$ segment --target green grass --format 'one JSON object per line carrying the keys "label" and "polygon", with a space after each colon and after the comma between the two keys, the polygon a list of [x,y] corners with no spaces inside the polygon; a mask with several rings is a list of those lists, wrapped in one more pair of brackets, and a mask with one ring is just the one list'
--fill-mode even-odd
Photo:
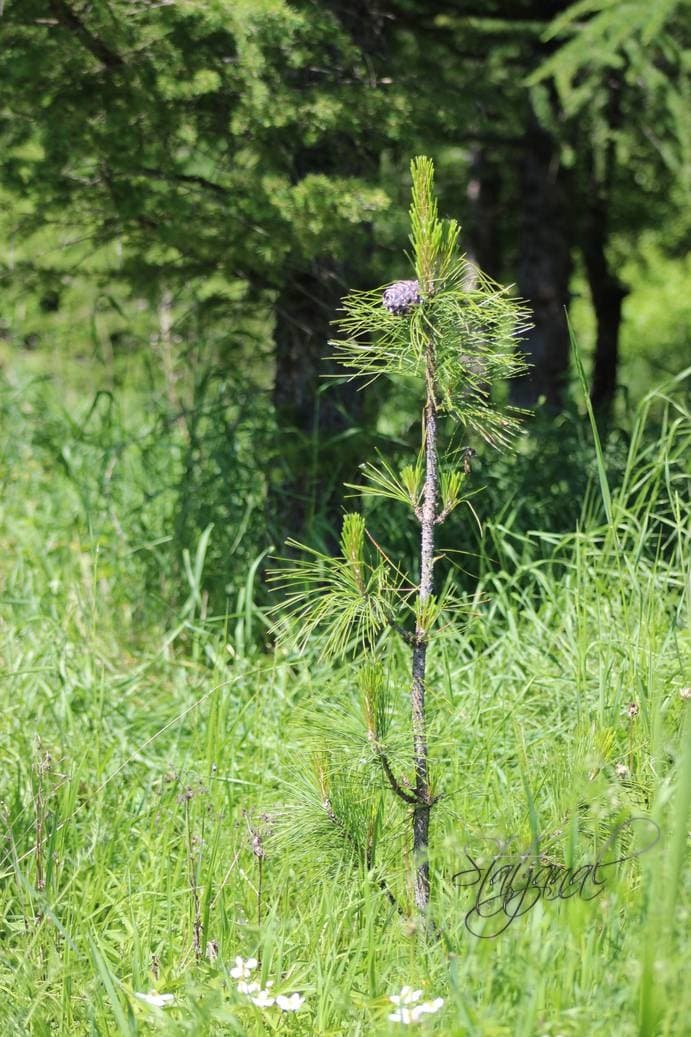
{"label": "green grass", "polygon": [[[210,614],[204,592],[219,562],[217,525],[195,541],[173,541],[181,555],[152,588],[151,560],[168,564],[152,541],[169,533],[170,500],[142,496],[142,484],[156,476],[136,455],[121,452],[115,491],[100,479],[127,428],[119,416],[110,440],[69,433],[55,393],[7,384],[2,392],[0,544],[0,1032],[10,1034],[390,1034],[402,1027],[387,1021],[389,995],[407,983],[446,999],[443,1009],[418,1026],[420,1032],[476,1037],[682,1036],[691,1017],[688,841],[691,776],[691,705],[679,693],[690,684],[685,461],[691,436],[679,380],[640,405],[616,486],[591,442],[591,476],[578,527],[566,532],[514,525],[510,508],[485,524],[477,582],[465,626],[445,634],[432,653],[430,742],[436,787],[444,795],[432,818],[434,898],[441,939],[425,943],[380,893],[381,874],[404,906],[411,902],[406,809],[385,796],[377,875],[368,875],[328,839],[311,840],[314,795],[305,789],[310,723],[346,761],[344,803],[381,795],[377,782],[357,779],[359,730],[351,669],[318,663],[318,647],[302,658],[256,646],[263,622],[251,560],[233,576],[227,614]],[[541,903],[492,940],[470,935],[463,922],[472,901],[451,880],[465,865],[464,850],[480,854],[494,835],[526,848],[536,832],[552,838],[557,861],[591,860],[615,823],[640,814],[660,825],[661,841],[644,855],[610,870],[600,899]],[[287,992],[302,991],[306,1004],[296,1015],[251,1007],[227,975],[236,955],[260,957],[262,976]],[[407,658],[404,646],[390,646],[387,661],[397,762],[406,763]],[[133,996],[151,990],[176,994],[175,1006],[153,1009]],[[259,860],[252,852],[250,828],[264,836],[261,918],[258,913]],[[199,913],[201,960],[195,960],[195,910]],[[154,509],[145,528],[134,520],[143,506]],[[203,951],[212,940],[219,950],[213,961]]]}

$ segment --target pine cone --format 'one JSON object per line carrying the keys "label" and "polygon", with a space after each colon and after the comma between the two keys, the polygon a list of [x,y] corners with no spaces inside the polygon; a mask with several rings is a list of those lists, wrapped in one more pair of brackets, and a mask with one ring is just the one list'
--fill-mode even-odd
{"label": "pine cone", "polygon": [[403,280],[395,283],[383,292],[383,304],[392,314],[401,315],[408,313],[412,306],[421,303],[421,298],[419,292],[419,282],[415,280]]}

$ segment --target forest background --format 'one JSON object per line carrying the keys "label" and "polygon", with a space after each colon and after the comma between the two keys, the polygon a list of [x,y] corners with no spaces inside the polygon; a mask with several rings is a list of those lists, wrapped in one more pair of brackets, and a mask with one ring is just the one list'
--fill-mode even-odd
{"label": "forest background", "polygon": [[[291,3],[269,0],[0,0],[0,547],[2,720],[3,924],[11,1032],[134,1032],[147,1025],[130,992],[168,985],[198,1005],[167,1017],[166,1032],[265,1032],[219,993],[220,966],[203,952],[254,953],[288,975],[291,954],[312,1007],[304,1032],[373,1033],[386,980],[436,982],[450,1003],[441,1033],[494,1033],[601,1032],[681,1033],[684,1006],[675,1000],[674,926],[688,919],[688,881],[679,919],[670,901],[659,968],[642,955],[643,937],[659,927],[633,878],[622,902],[639,912],[606,983],[596,975],[603,948],[589,944],[581,965],[563,965],[558,996],[542,987],[536,928],[522,975],[509,942],[455,964],[411,951],[405,933],[377,935],[377,911],[361,888],[331,886],[312,919],[277,892],[298,865],[279,851],[270,921],[255,926],[251,814],[283,799],[290,745],[283,733],[304,698],[348,700],[348,673],[274,646],[264,570],[290,537],[330,552],[337,546],[343,510],[364,507],[391,556],[416,566],[417,530],[390,509],[352,498],[365,459],[406,460],[419,436],[419,404],[400,384],[383,379],[362,391],[339,372],[329,344],[343,295],[410,276],[406,263],[411,155],[428,154],[435,160],[441,215],[458,218],[468,259],[527,302],[534,322],[521,344],[532,370],[506,387],[507,398],[530,411],[515,454],[472,441],[474,504],[451,515],[441,538],[450,582],[473,606],[440,671],[439,725],[463,718],[450,759],[477,761],[456,816],[468,820],[490,756],[496,795],[483,814],[514,819],[559,810],[526,777],[538,767],[562,787],[572,762],[602,775],[624,765],[639,805],[662,810],[674,801],[687,655],[684,453],[690,443],[686,385],[691,321],[689,9],[679,0],[490,0]],[[317,933],[339,895],[350,896],[359,934],[333,933],[332,970],[314,979]],[[158,816],[165,799],[165,823],[128,859],[127,837],[140,816]],[[133,874],[157,893],[123,907]],[[646,721],[645,735],[621,717],[633,701]],[[162,858],[178,862],[163,888],[155,866]],[[550,706],[525,696],[546,677]],[[201,851],[206,803],[214,836]],[[588,919],[579,915],[569,931],[584,935]],[[588,981],[603,988],[587,1005]],[[344,969],[345,946],[358,964]]]}

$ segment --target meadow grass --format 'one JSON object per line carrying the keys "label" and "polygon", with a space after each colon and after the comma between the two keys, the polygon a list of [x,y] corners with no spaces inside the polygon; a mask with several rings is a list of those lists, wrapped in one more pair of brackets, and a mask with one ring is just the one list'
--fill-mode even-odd
{"label": "meadow grass", "polygon": [[[446,1003],[417,1026],[421,1032],[476,1037],[682,1036],[691,1017],[690,875],[688,856],[691,743],[688,586],[686,471],[691,432],[678,381],[643,400],[629,433],[629,451],[618,484],[612,486],[592,444],[593,475],[577,527],[566,533],[514,527],[510,510],[486,521],[467,619],[432,646],[430,682],[430,747],[435,788],[443,796],[432,817],[433,900],[439,938],[425,941],[380,889],[382,875],[404,910],[411,902],[407,809],[386,797],[375,873],[349,858],[310,820],[319,803],[306,780],[310,732],[324,736],[343,764],[344,803],[374,790],[358,778],[358,728],[352,671],[320,663],[318,642],[304,657],[261,646],[266,620],[257,592],[257,566],[247,565],[233,587],[226,614],[210,614],[204,592],[215,529],[209,525],[179,564],[180,593],[144,601],[155,546],[136,542],[132,519],[143,477],[122,457],[119,496],[103,492],[113,444],[74,435],[60,446],[64,416],[54,395],[14,383],[3,386],[1,439],[0,596],[0,1032],[10,1034],[266,1034],[381,1035],[398,1032],[388,997],[407,983]],[[492,939],[472,935],[464,923],[473,895],[453,881],[471,854],[483,856],[496,836],[523,850],[539,835],[541,848],[563,863],[592,860],[618,822],[641,814],[656,821],[662,835],[653,849],[610,870],[600,898],[541,901]],[[306,1003],[296,1014],[252,1006],[228,974],[236,955],[259,958],[258,974],[278,991],[301,991]],[[392,647],[387,660],[396,763],[406,762],[407,649]],[[159,1009],[134,996],[151,991],[175,994],[175,1004]],[[624,836],[618,857],[635,851]],[[257,834],[266,856],[252,852]]]}

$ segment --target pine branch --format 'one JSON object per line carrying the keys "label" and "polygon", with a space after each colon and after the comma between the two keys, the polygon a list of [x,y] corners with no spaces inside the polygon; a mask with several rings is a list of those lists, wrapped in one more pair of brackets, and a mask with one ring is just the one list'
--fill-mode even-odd
{"label": "pine branch", "polygon": [[99,38],[94,35],[65,0],[49,0],[49,6],[60,25],[69,30],[90,53],[103,65],[110,70],[121,69],[125,67],[125,62],[121,56],[111,49]]}
{"label": "pine branch", "polygon": [[393,772],[387,758],[386,754],[380,750],[375,750],[378,758],[382,765],[385,774],[394,793],[403,801],[411,805],[417,805],[418,801],[416,795],[405,791]]}
{"label": "pine branch", "polygon": [[149,178],[171,183],[187,184],[200,187],[222,197],[229,198],[229,189],[218,183],[200,175],[166,171],[144,166],[140,166],[133,170],[133,174],[140,174]]}
{"label": "pine branch", "polygon": [[[322,801],[322,807],[330,822],[336,827],[343,838],[350,843],[353,849],[358,850],[358,848],[343,822],[339,819],[333,809],[330,799],[327,794]],[[405,912],[390,889],[385,879],[381,877],[378,882],[379,889],[385,894],[390,904],[395,907],[399,915],[406,917]],[[368,870],[372,870],[374,866],[374,861],[368,846],[367,857],[367,862]]]}

